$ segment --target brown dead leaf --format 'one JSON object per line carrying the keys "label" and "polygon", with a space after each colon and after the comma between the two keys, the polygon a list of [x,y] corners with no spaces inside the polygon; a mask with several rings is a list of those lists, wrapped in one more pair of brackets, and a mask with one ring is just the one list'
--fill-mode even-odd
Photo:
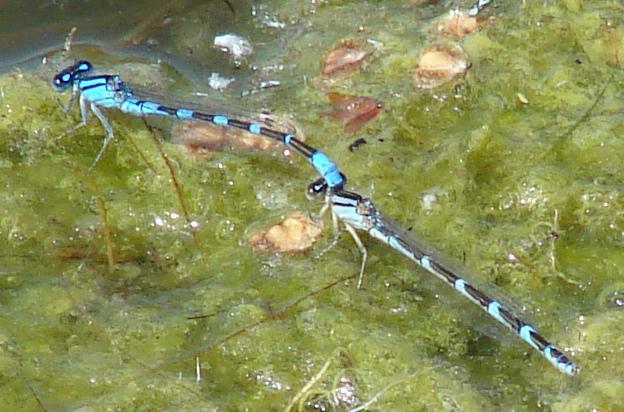
{"label": "brown dead leaf", "polygon": [[364,50],[364,46],[361,41],[353,39],[343,39],[333,46],[328,53],[325,59],[321,73],[325,76],[333,75],[338,72],[346,72],[351,71],[358,67],[368,55],[369,53]]}

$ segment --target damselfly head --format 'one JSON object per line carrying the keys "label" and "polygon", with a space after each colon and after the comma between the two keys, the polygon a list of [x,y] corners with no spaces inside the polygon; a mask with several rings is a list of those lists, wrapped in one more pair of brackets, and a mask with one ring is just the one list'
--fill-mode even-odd
{"label": "damselfly head", "polygon": [[326,180],[322,177],[317,179],[313,181],[308,185],[306,194],[308,198],[312,198],[322,194],[327,194],[327,192],[331,190],[332,192],[342,190],[347,180],[346,176],[342,173],[340,173],[342,180],[340,184],[335,186],[330,187]]}
{"label": "damselfly head", "polygon": [[52,81],[52,85],[57,91],[61,91],[65,90],[73,84],[77,80],[81,79],[86,75],[93,70],[93,66],[89,61],[81,60],[57,73],[54,77]]}
{"label": "damselfly head", "polygon": [[328,185],[325,179],[321,177],[321,178],[318,179],[313,181],[308,185],[307,190],[307,196],[311,198],[319,195],[326,192],[328,188]]}

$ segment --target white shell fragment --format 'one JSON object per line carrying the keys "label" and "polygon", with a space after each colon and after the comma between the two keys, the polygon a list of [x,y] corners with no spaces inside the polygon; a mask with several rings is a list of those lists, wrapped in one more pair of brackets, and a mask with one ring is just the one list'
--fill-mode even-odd
{"label": "white shell fragment", "polygon": [[251,55],[253,52],[253,47],[250,41],[244,37],[229,33],[230,34],[219,35],[214,38],[214,45],[224,52],[232,55],[235,59],[239,59]]}
{"label": "white shell fragment", "polygon": [[222,76],[218,73],[213,72],[209,78],[209,86],[213,89],[221,91],[228,87],[235,79]]}

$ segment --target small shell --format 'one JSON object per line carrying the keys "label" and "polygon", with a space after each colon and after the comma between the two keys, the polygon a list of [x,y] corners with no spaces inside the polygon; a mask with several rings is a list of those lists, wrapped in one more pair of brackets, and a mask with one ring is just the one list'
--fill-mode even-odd
{"label": "small shell", "polygon": [[213,72],[209,78],[209,86],[213,89],[221,91],[227,88],[231,83],[235,81],[235,79],[222,76],[218,73]]}
{"label": "small shell", "polygon": [[466,54],[460,46],[453,44],[437,44],[426,47],[422,52],[417,66],[412,72],[412,78],[415,86],[419,88],[430,89],[438,87],[452,80],[456,77],[465,74],[471,65]]}
{"label": "small shell", "polygon": [[307,216],[299,212],[295,212],[288,216],[280,223],[265,229],[261,229],[250,236],[249,243],[255,252],[298,252],[303,251],[311,247],[322,230],[322,225],[315,222]]}
{"label": "small shell", "polygon": [[228,34],[215,36],[214,41],[214,45],[223,51],[223,52],[231,54],[235,59],[239,59],[247,56],[253,54],[253,47],[250,41],[244,37],[233,34]]}
{"label": "small shell", "polygon": [[519,92],[518,91],[517,96],[518,100],[523,104],[528,104],[529,102],[525,95]]}
{"label": "small shell", "polygon": [[477,21],[477,18],[458,10],[451,10],[448,14],[439,20],[434,31],[443,35],[455,37],[462,37],[472,32],[481,28],[481,24]]}

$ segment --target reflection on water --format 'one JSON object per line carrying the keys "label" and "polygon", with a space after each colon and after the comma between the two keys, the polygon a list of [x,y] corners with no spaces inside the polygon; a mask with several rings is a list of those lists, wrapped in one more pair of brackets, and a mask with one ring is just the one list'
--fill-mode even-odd
{"label": "reflection on water", "polygon": [[251,2],[243,0],[230,2],[225,0],[183,1],[160,0],[138,1],[122,1],[118,0],[98,1],[81,0],[51,1],[34,0],[30,1],[5,1],[0,18],[0,37],[4,40],[0,44],[0,70],[6,71],[15,64],[48,51],[61,48],[67,35],[73,27],[77,28],[76,42],[98,44],[108,49],[143,54],[153,54],[157,56],[168,56],[172,59],[183,59],[198,62],[203,58],[214,57],[218,54],[210,46],[215,33],[240,29],[254,30],[250,21],[253,17]]}

